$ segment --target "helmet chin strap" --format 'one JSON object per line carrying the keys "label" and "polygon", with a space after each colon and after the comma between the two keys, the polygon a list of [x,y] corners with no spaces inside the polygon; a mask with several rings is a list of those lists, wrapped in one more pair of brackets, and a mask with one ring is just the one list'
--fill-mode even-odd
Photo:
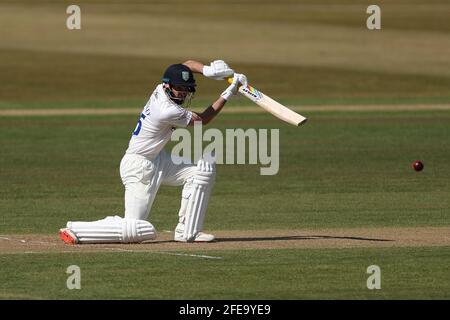
{"label": "helmet chin strap", "polygon": [[170,86],[166,86],[168,87],[165,87],[165,91],[169,98],[174,102],[179,105],[183,104],[184,98],[179,98],[174,95],[172,89],[171,90]]}
{"label": "helmet chin strap", "polygon": [[176,97],[173,93],[172,89],[169,85],[164,88],[166,93],[171,100],[178,105],[182,106],[184,108],[188,108],[190,105],[191,101],[193,97],[193,93],[190,92],[183,98]]}

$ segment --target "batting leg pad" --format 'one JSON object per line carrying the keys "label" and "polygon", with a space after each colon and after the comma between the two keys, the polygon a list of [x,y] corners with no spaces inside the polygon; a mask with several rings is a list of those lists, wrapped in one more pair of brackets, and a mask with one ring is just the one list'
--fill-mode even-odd
{"label": "batting leg pad", "polygon": [[67,227],[77,239],[77,243],[138,243],[156,238],[156,231],[154,227],[150,222],[143,220],[131,219],[127,219],[116,216],[110,216],[101,220],[90,222],[68,222]]}
{"label": "batting leg pad", "polygon": [[[184,233],[183,238],[187,241],[194,241],[196,236],[202,229],[210,195],[214,184],[216,171],[215,164],[214,162],[210,162],[200,159],[197,165],[197,170],[192,178],[183,189],[183,198],[179,214],[180,218],[180,223],[184,223]],[[185,205],[185,213],[183,216],[182,211]]]}

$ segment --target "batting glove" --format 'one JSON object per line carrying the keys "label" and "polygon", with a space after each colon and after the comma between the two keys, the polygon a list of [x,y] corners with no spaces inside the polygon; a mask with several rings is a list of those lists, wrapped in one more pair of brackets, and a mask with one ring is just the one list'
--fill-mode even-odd
{"label": "batting glove", "polygon": [[214,60],[209,66],[205,65],[203,68],[203,75],[209,78],[216,80],[223,80],[228,77],[232,76],[234,72],[224,61],[220,60]]}
{"label": "batting glove", "polygon": [[227,101],[237,94],[238,89],[240,85],[247,85],[247,79],[245,75],[235,73],[233,77],[233,81],[232,82],[229,86],[221,95]]}

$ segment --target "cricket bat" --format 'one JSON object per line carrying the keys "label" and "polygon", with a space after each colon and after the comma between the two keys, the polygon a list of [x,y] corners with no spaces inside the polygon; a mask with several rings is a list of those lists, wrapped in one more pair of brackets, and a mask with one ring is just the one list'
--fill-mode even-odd
{"label": "cricket bat", "polygon": [[[246,97],[268,112],[272,114],[276,117],[286,122],[294,125],[299,126],[307,121],[307,118],[295,112],[274,100],[268,96],[261,92],[251,85],[245,86],[239,86],[239,93]],[[227,80],[230,84],[233,82],[233,78],[227,78]]]}

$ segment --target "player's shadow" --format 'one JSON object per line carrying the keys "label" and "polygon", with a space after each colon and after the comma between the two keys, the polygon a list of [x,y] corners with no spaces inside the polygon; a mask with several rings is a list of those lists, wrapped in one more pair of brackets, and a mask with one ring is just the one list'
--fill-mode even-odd
{"label": "player's shadow", "polygon": [[326,239],[349,240],[363,241],[382,242],[390,242],[396,240],[389,239],[369,238],[365,237],[343,236],[319,235],[309,235],[307,236],[284,236],[262,237],[240,237],[220,238],[216,238],[216,242],[241,242],[264,241],[279,241],[294,240],[292,241],[301,240],[315,240]]}

